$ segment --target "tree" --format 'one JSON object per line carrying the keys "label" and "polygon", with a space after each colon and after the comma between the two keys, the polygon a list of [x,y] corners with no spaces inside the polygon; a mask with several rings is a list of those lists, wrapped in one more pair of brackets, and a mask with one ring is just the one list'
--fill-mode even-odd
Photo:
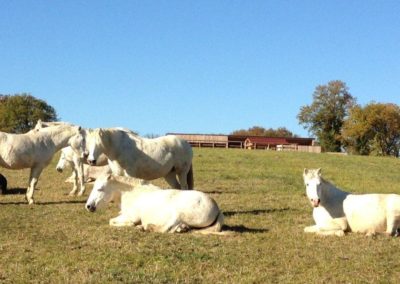
{"label": "tree", "polygon": [[57,121],[58,119],[55,109],[44,101],[36,98],[28,94],[22,93],[24,94],[8,95],[0,95],[0,131],[12,133],[24,133],[33,128],[38,119],[45,121]]}
{"label": "tree", "polygon": [[280,127],[276,129],[271,129],[273,128],[266,129],[262,127],[258,126],[253,126],[247,130],[241,129],[242,130],[237,130],[232,132],[231,135],[252,136],[274,137],[297,137],[293,133],[284,127]]}
{"label": "tree", "polygon": [[386,156],[390,155],[395,156],[399,156],[400,146],[400,107],[394,104],[390,104],[376,103],[372,102],[364,107],[357,106],[351,109],[350,114],[343,126],[342,133],[342,139],[346,149],[353,153],[365,155],[373,154]]}
{"label": "tree", "polygon": [[317,86],[313,94],[313,101],[311,105],[302,106],[298,115],[297,116],[300,124],[311,133],[316,136],[324,151],[332,151],[337,152],[341,151],[342,143],[340,134],[342,126],[346,117],[348,116],[349,109],[356,104],[356,99],[349,93],[348,88],[344,82],[337,80],[335,81],[331,81],[326,85],[321,85]]}

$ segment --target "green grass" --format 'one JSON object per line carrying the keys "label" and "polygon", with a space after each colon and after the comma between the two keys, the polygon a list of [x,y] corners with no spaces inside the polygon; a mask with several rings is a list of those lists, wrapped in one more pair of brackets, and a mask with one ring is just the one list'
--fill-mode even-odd
{"label": "green grass", "polygon": [[[400,277],[398,253],[400,249],[400,240],[383,236],[369,238],[359,234],[349,234],[343,238],[331,237],[320,237],[303,233],[303,228],[313,223],[310,206],[306,199],[302,178],[303,167],[322,168],[324,177],[344,189],[354,192],[400,192],[400,161],[392,158],[345,156],[322,154],[288,153],[226,149],[194,149],[194,174],[196,188],[208,193],[216,199],[225,214],[226,228],[235,232],[230,236],[205,236],[193,234],[170,234],[144,233],[131,228],[110,228],[107,221],[119,212],[113,205],[101,212],[89,213],[84,209],[85,197],[67,197],[71,185],[63,182],[70,172],[59,174],[54,169],[56,160],[42,173],[35,196],[36,203],[33,207],[26,204],[22,193],[27,184],[28,171],[0,170],[8,179],[10,193],[0,197],[0,283],[118,283],[183,283],[351,283],[376,282],[380,283],[397,282]],[[164,181],[155,181],[160,185],[165,185]]]}

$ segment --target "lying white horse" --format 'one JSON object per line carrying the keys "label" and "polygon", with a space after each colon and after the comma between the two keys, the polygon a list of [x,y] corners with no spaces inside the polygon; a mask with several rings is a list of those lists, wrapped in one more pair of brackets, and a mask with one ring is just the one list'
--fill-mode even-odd
{"label": "lying white horse", "polygon": [[[192,159],[193,155],[190,144],[184,140],[172,135],[164,136],[153,139],[142,138],[124,130],[118,129],[98,129],[100,128],[86,132],[86,149],[81,150],[87,150],[89,164],[95,165],[101,153],[103,153],[108,157],[110,166],[114,164],[123,169],[125,175],[146,180],[151,180],[163,177],[172,188],[179,189],[193,189],[193,183]],[[180,179],[178,183],[176,176]]]}
{"label": "lying white horse", "polygon": [[[66,147],[61,150],[61,154],[58,162],[55,169],[59,172],[63,171],[66,165],[69,165],[72,169],[72,173],[71,177],[66,180],[71,180],[73,184],[73,188],[69,194],[70,196],[74,196],[78,193],[78,196],[82,196],[86,190],[85,183],[86,182],[96,179],[97,176],[103,173],[107,173],[111,170],[109,169],[107,156],[103,155],[100,156],[97,164],[99,166],[91,166],[87,165],[86,159],[82,159],[79,154],[74,151],[71,147]],[[80,186],[80,191],[78,192],[78,183]]]}
{"label": "lying white horse", "polygon": [[0,132],[0,166],[10,169],[18,169],[31,168],[29,183],[27,190],[26,197],[30,205],[34,203],[33,195],[35,187],[42,171],[51,161],[54,154],[61,149],[67,146],[71,146],[75,149],[82,149],[84,141],[81,127],[77,126],[74,127],[66,125],[47,128],[40,131],[33,131],[23,134],[12,134]]}
{"label": "lying white horse", "polygon": [[304,169],[303,176],[307,195],[313,207],[313,217],[316,225],[307,227],[303,231],[323,235],[332,235],[343,236],[346,231],[364,233],[367,235],[373,235],[377,233],[384,233],[394,236],[399,236],[400,220],[400,195],[394,194],[361,194],[357,195],[342,191],[321,177],[321,169]]}
{"label": "lying white horse", "polygon": [[161,189],[153,185],[148,184],[144,184],[142,180],[126,177],[110,175],[105,175],[97,179],[94,184],[93,189],[86,203],[86,210],[93,212],[114,198],[114,194],[121,193],[121,211],[119,216],[110,220],[110,226],[131,226],[138,225],[146,231],[165,232],[173,233],[176,232],[184,232],[192,229],[196,232],[207,234],[219,234],[222,228],[224,217],[217,204],[213,199],[204,193],[196,190],[186,191],[171,189]]}

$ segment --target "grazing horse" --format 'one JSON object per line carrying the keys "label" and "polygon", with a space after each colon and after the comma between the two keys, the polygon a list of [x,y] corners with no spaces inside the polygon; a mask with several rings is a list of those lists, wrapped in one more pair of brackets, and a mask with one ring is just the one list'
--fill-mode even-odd
{"label": "grazing horse", "polygon": [[[191,147],[188,142],[173,135],[169,135],[151,139],[142,138],[130,132],[120,129],[103,129],[99,128],[86,132],[86,149],[89,163],[95,165],[100,154],[103,153],[108,157],[110,165],[113,164],[124,170],[124,175],[147,180],[151,180],[163,177],[172,188],[179,189],[193,189],[193,183],[192,159],[193,155]],[[180,179],[178,183],[176,176]]]}
{"label": "grazing horse", "polygon": [[144,181],[129,177],[108,175],[104,175],[96,180],[94,184],[93,189],[86,203],[86,210],[93,212],[114,198],[115,194],[121,194],[121,207],[120,216],[110,219],[110,226],[130,226],[139,225],[144,231],[167,232],[171,233],[180,232],[185,232],[192,229],[196,232],[206,234],[221,234],[224,217],[217,204],[213,199],[204,193],[196,190],[186,191],[171,189],[161,189],[153,185],[147,184]]}
{"label": "grazing horse", "polygon": [[[72,180],[73,188],[69,194],[71,196],[77,195],[82,196],[86,190],[85,183],[91,178],[90,173],[92,172],[96,174],[98,170],[90,168],[101,168],[101,172],[104,172],[104,166],[108,167],[108,158],[104,155],[100,155],[99,159],[96,166],[88,166],[86,159],[84,159],[70,147],[66,147],[61,150],[61,154],[58,162],[55,169],[59,172],[62,172],[67,164],[72,168],[72,176],[67,180]],[[78,193],[78,182],[80,186],[80,190]]]}
{"label": "grazing horse", "polygon": [[303,177],[306,188],[307,195],[313,207],[313,217],[316,225],[307,227],[303,231],[310,233],[315,233],[321,235],[332,235],[343,236],[346,231],[363,233],[369,236],[378,233],[384,233],[394,236],[398,236],[400,232],[400,195],[394,194],[352,194],[341,190],[337,188],[332,184],[324,180],[321,175],[321,169],[304,169]]}
{"label": "grazing horse", "polygon": [[12,134],[0,132],[0,166],[10,169],[19,169],[30,168],[29,184],[27,190],[26,197],[29,204],[34,204],[33,196],[35,187],[42,171],[51,161],[54,154],[61,149],[67,146],[71,146],[75,149],[82,149],[84,141],[82,129],[78,126],[61,125],[59,126],[47,128],[40,131],[33,131],[23,134]]}

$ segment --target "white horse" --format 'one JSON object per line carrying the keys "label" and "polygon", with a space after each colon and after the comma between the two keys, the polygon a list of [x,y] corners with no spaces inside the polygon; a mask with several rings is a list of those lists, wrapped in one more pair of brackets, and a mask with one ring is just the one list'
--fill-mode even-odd
{"label": "white horse", "polygon": [[[100,155],[99,159],[96,166],[91,166],[87,165],[86,159],[82,159],[81,156],[70,147],[66,147],[61,150],[61,154],[58,162],[55,169],[59,172],[63,171],[66,165],[69,165],[72,169],[72,173],[71,177],[66,180],[70,181],[71,180],[73,184],[73,188],[69,194],[71,196],[77,195],[82,196],[86,190],[85,183],[95,179],[100,174],[104,173],[109,172],[108,160],[105,155]],[[78,183],[80,187],[80,191],[78,193]]]}
{"label": "white horse", "polygon": [[[125,175],[146,180],[151,180],[163,177],[172,188],[179,189],[193,189],[193,183],[192,159],[193,155],[190,144],[184,140],[172,135],[164,136],[153,139],[142,138],[129,132],[119,129],[98,129],[86,132],[86,147],[88,158],[89,163],[95,165],[100,154],[103,153],[108,157],[110,166],[113,164],[124,170]],[[178,183],[176,176],[180,179]]]}
{"label": "white horse", "polygon": [[[62,172],[66,165],[66,164],[70,165],[72,169],[72,173],[71,177],[66,180],[71,180],[73,184],[73,188],[68,195],[72,196],[76,195],[82,196],[86,190],[85,183],[87,179],[85,176],[90,173],[90,169],[83,164],[88,164],[86,160],[79,154],[70,147],[69,146],[62,149],[60,157],[58,162],[56,166],[56,171]],[[39,131],[42,129],[50,127],[67,125],[68,126],[75,126],[67,122],[45,122],[39,119],[36,124],[32,131]],[[108,164],[108,158],[104,155],[100,155],[97,165],[99,166],[103,166]],[[80,187],[80,191],[78,193],[78,183]],[[105,172],[103,169],[99,172]],[[96,174],[96,170],[92,172]]]}
{"label": "white horse", "polygon": [[321,176],[321,169],[304,169],[303,176],[307,195],[313,207],[313,217],[316,225],[307,227],[303,231],[323,235],[332,235],[343,236],[346,231],[364,233],[369,236],[378,233],[384,233],[394,236],[398,236],[400,232],[400,195],[394,194],[352,194],[343,191],[326,181]]}
{"label": "white horse", "polygon": [[47,128],[40,131],[33,131],[23,134],[12,134],[0,132],[0,166],[10,169],[20,169],[29,168],[31,169],[26,197],[29,204],[34,204],[33,194],[40,175],[42,171],[51,161],[54,154],[61,149],[67,146],[71,146],[75,149],[82,149],[84,146],[83,132],[80,126],[74,126],[63,125],[61,126]]}
{"label": "white horse", "polygon": [[171,233],[178,232],[185,232],[191,229],[198,233],[211,234],[219,234],[222,228],[224,217],[217,204],[213,199],[204,193],[196,190],[185,191],[173,189],[161,189],[153,185],[146,184],[141,180],[128,177],[108,175],[104,175],[96,180],[94,184],[93,189],[86,203],[86,209],[92,213],[114,198],[114,194],[121,193],[121,211],[118,217],[110,219],[110,226],[130,226],[139,225],[144,231],[167,232]]}

